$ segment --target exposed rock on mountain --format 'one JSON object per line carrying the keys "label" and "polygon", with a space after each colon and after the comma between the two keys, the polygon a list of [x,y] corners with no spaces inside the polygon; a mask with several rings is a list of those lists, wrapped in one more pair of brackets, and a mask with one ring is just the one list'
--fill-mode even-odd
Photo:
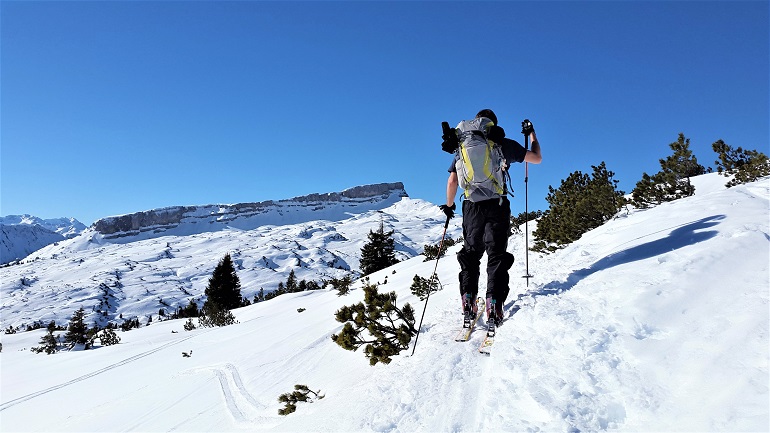
{"label": "exposed rock on mountain", "polygon": [[301,223],[308,220],[307,209],[313,210],[313,220],[338,221],[349,217],[349,211],[361,212],[389,206],[408,196],[401,182],[360,186],[333,193],[318,193],[283,200],[221,205],[187,206],[176,206],[104,218],[95,222],[93,228],[107,240],[115,242],[128,242],[156,237],[162,235],[188,235],[232,228],[244,230],[251,230],[262,225],[281,225]]}

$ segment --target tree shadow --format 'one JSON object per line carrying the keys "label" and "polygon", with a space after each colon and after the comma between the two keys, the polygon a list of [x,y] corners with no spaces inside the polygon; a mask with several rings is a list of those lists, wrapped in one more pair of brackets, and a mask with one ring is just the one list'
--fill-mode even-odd
{"label": "tree shadow", "polygon": [[[514,303],[524,297],[534,297],[552,294],[556,292],[560,293],[569,290],[585,278],[597,272],[603,271],[621,265],[651,258],[713,238],[719,233],[715,230],[701,231],[715,226],[727,216],[723,215],[715,215],[679,226],[670,232],[667,237],[626,249],[604,257],[587,268],[573,271],[565,281],[553,281],[542,286],[535,290],[520,294],[516,300],[510,302]],[[514,314],[519,308],[513,306]]]}

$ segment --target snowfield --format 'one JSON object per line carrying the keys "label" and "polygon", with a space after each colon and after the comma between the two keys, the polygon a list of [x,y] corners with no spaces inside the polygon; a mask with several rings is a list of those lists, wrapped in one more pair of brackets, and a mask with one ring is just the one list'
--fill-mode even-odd
{"label": "snowfield", "polygon": [[[512,237],[508,248],[517,258],[511,272],[511,294],[505,306],[506,320],[500,329],[490,357],[476,352],[484,334],[478,329],[466,344],[452,341],[461,321],[455,245],[437,264],[443,289],[431,296],[414,356],[411,347],[387,365],[370,366],[363,353],[342,350],[329,337],[343,328],[333,317],[336,309],[362,301],[361,282],[344,298],[329,290],[290,294],[234,311],[238,325],[183,331],[184,320],[166,321],[119,334],[120,345],[49,355],[32,353],[45,330],[2,335],[0,402],[0,430],[6,432],[171,432],[292,431],[464,432],[523,431],[770,431],[770,337],[770,179],[725,190],[725,178],[712,173],[695,179],[697,195],[650,209],[625,212],[568,247],[548,256],[529,252],[529,272],[535,276],[526,286],[523,235]],[[382,291],[397,291],[399,305],[409,301],[421,315],[424,304],[408,290],[415,274],[429,278],[436,264],[417,256],[370,276]],[[311,403],[298,403],[296,413],[279,417],[278,395],[293,391],[294,384],[304,384],[325,396]]]}

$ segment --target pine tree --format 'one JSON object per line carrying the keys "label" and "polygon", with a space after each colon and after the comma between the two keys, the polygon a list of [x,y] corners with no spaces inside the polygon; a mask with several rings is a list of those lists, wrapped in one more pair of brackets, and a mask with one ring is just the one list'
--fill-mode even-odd
{"label": "pine tree", "polygon": [[532,249],[541,252],[553,251],[578,239],[586,232],[600,226],[615,215],[625,203],[623,196],[624,192],[617,189],[618,180],[614,180],[614,172],[607,170],[604,162],[597,166],[592,166],[593,172],[591,176],[578,171],[571,173],[561,184],[557,190],[549,185],[549,193],[546,200],[551,206],[542,215],[534,232],[535,243]]}
{"label": "pine tree", "polygon": [[88,344],[88,328],[84,320],[86,314],[82,306],[74,314],[69,323],[68,330],[63,340],[73,348],[76,344],[81,344],[86,345],[86,349],[88,349],[87,342]]}
{"label": "pine tree", "polygon": [[394,231],[385,232],[382,221],[379,228],[376,232],[371,230],[368,236],[369,242],[362,247],[361,252],[360,268],[363,275],[367,275],[398,263],[398,261],[395,256],[395,242],[393,238]]}
{"label": "pine tree", "polygon": [[644,208],[694,195],[695,189],[689,178],[706,173],[706,169],[698,163],[697,159],[689,148],[690,140],[680,133],[677,141],[669,145],[674,154],[659,160],[661,171],[651,176],[645,173],[632,192],[632,202],[636,207]]}
{"label": "pine tree", "polygon": [[187,305],[178,312],[178,318],[190,318],[199,316],[199,311],[197,303],[195,303],[193,299],[190,299]]}
{"label": "pine tree", "polygon": [[238,323],[231,311],[223,308],[218,304],[212,303],[208,303],[204,305],[202,313],[198,319],[199,325],[203,327],[212,327],[216,326],[220,327]]}
{"label": "pine tree", "polygon": [[430,279],[426,279],[418,275],[414,275],[412,284],[410,287],[411,292],[416,296],[418,296],[421,301],[423,301],[428,297],[429,293],[432,294],[439,290],[438,280],[433,275]]}
{"label": "pine tree", "polygon": [[524,212],[519,213],[517,216],[511,216],[511,231],[510,235],[516,234],[520,234],[521,232],[520,226],[524,225],[527,221],[533,221],[538,219],[543,216],[543,212],[539,210],[536,211]]}
{"label": "pine tree", "polygon": [[298,288],[296,276],[294,270],[292,269],[288,277],[285,285],[285,289],[287,293],[293,293],[298,291]]}
{"label": "pine tree", "polygon": [[205,291],[207,299],[203,306],[199,320],[199,324],[204,327],[219,326],[224,326],[236,323],[235,318],[230,310],[241,306],[242,300],[240,288],[240,281],[236,273],[230,254],[226,254],[214,270],[212,276],[209,280],[209,284]]}
{"label": "pine tree", "polygon": [[[285,393],[279,396],[278,401],[285,404],[284,408],[278,411],[279,415],[285,416],[296,411],[296,403],[301,402],[313,402],[314,398],[319,400],[324,398],[324,395],[320,395],[320,390],[317,392],[311,390],[305,385],[298,384],[294,386],[295,391],[291,393]],[[311,398],[310,394],[314,394]]]}
{"label": "pine tree", "polygon": [[724,185],[729,188],[741,184],[755,181],[762,177],[770,176],[770,162],[767,155],[761,152],[754,150],[744,150],[740,147],[734,149],[725,143],[721,139],[712,144],[712,148],[717,154],[719,159],[715,162],[717,165],[717,172],[725,176],[733,176],[733,178]]}
{"label": "pine tree", "polygon": [[349,294],[351,287],[352,283],[352,279],[350,275],[347,275],[342,278],[333,278],[327,281],[328,284],[332,286],[332,288],[338,291],[337,296],[343,296]]}
{"label": "pine tree", "polygon": [[432,245],[424,245],[423,250],[423,254],[425,257],[424,261],[428,261],[433,260],[439,257],[443,257],[449,247],[454,245],[458,242],[452,238],[446,237],[443,242]]}
{"label": "pine tree", "polygon": [[379,294],[376,285],[367,285],[363,288],[365,296],[363,303],[359,303],[352,306],[344,306],[335,313],[335,319],[344,325],[341,333],[332,335],[332,340],[344,349],[354,351],[365,345],[365,354],[372,366],[380,362],[387,364],[391,362],[391,357],[397,355],[402,350],[407,349],[412,337],[417,334],[413,308],[407,302],[401,309],[396,306],[397,297],[395,292]]}
{"label": "pine tree", "polygon": [[113,329],[109,328],[103,330],[99,336],[102,346],[108,346],[112,345],[119,344],[120,340],[121,340],[119,336],[115,333]]}
{"label": "pine tree", "polygon": [[240,281],[236,273],[230,254],[226,254],[214,270],[211,278],[210,276],[208,287],[204,290],[208,300],[204,303],[204,310],[211,304],[216,304],[219,308],[228,310],[238,308],[241,303],[241,288]]}
{"label": "pine tree", "polygon": [[58,342],[56,338],[53,334],[55,327],[55,325],[53,329],[49,326],[45,335],[41,338],[40,342],[40,346],[32,348],[32,352],[36,353],[40,353],[44,352],[47,354],[51,354],[55,353],[58,349]]}

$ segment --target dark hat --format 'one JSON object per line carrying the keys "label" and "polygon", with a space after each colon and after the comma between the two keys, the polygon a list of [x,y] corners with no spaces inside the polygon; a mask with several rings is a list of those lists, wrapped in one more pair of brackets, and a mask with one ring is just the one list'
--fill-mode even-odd
{"label": "dark hat", "polygon": [[498,124],[496,115],[495,114],[491,109],[483,109],[477,113],[476,118],[485,117],[493,121],[496,126]]}

